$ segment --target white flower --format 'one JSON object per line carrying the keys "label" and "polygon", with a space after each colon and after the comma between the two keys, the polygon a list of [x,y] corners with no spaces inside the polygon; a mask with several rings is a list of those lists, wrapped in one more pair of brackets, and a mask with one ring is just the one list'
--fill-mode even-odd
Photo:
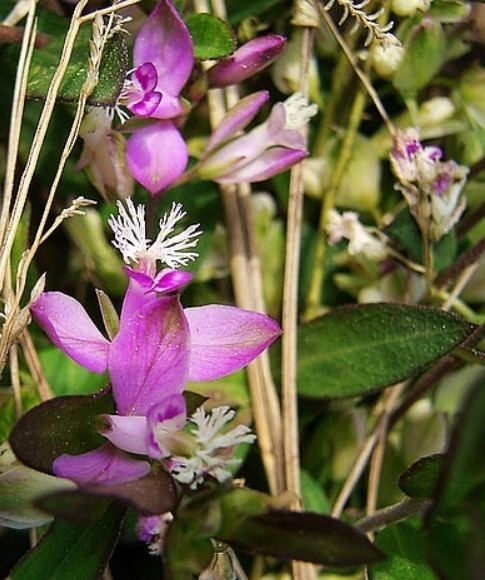
{"label": "white flower", "polygon": [[159,221],[159,233],[153,244],[146,236],[145,209],[143,205],[135,206],[129,197],[124,205],[119,200],[117,204],[119,215],[116,217],[112,215],[107,219],[115,237],[113,244],[121,253],[126,264],[148,259],[153,262],[159,260],[170,268],[176,268],[187,265],[191,261],[198,257],[198,252],[186,251],[196,246],[200,235],[199,224],[191,225],[180,233],[172,235],[178,222],[186,216],[181,204],[173,203],[170,212]]}
{"label": "white flower", "polygon": [[286,114],[285,125],[285,129],[298,129],[306,125],[312,117],[318,113],[318,106],[315,104],[309,104],[307,98],[302,93],[296,92],[283,102]]}
{"label": "white flower", "polygon": [[385,259],[387,255],[387,250],[385,244],[368,232],[366,228],[360,222],[357,213],[348,211],[341,214],[332,209],[329,213],[326,229],[329,235],[329,243],[334,244],[343,239],[349,240],[348,251],[350,255],[356,255],[361,254],[365,256],[370,260],[377,261]]}
{"label": "white flower", "polygon": [[398,69],[403,59],[405,50],[397,39],[394,39],[386,43],[374,42],[370,52],[373,66],[377,74],[382,77],[387,77],[395,73]]}
{"label": "white flower", "polygon": [[231,430],[224,433],[220,431],[235,417],[235,411],[226,406],[220,406],[207,413],[202,407],[198,408],[190,420],[195,426],[192,432],[198,447],[191,458],[179,457],[173,457],[170,466],[170,470],[175,479],[182,483],[189,485],[191,489],[195,489],[204,481],[204,474],[212,475],[220,484],[232,476],[228,467],[239,464],[239,459],[231,459],[231,449],[242,443],[252,444],[256,437],[246,425],[238,425]]}

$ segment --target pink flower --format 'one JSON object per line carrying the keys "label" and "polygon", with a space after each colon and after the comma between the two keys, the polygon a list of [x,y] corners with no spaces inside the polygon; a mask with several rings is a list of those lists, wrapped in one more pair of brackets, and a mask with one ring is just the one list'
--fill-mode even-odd
{"label": "pink flower", "polygon": [[157,458],[167,456],[168,450],[163,445],[185,422],[185,405],[182,393],[187,382],[213,380],[239,370],[250,362],[274,341],[280,333],[279,324],[265,315],[230,306],[212,305],[182,309],[179,297],[181,287],[190,280],[190,274],[169,268],[157,273],[155,263],[158,258],[173,265],[183,264],[197,255],[191,251],[198,226],[191,226],[186,231],[169,238],[177,221],[185,215],[179,206],[174,205],[170,214],[161,220],[161,233],[152,244],[146,239],[144,213],[127,200],[127,211],[119,202],[121,216],[110,220],[116,236],[115,243],[132,267],[125,268],[130,280],[123,304],[118,332],[111,342],[102,335],[79,302],[60,292],[44,292],[31,308],[34,318],[56,345],[75,361],[93,372],[108,371],[118,414],[106,416],[107,428],[102,432],[110,442],[95,450],[78,456],[62,455],[54,461],[53,470],[56,475],[69,478],[79,483],[117,483],[139,478],[150,470],[148,462],[129,457],[126,452]]}
{"label": "pink flower", "polygon": [[194,61],[193,48],[189,31],[170,0],[160,0],[138,33],[134,45],[134,69],[131,76],[127,81],[120,97],[119,104],[125,105],[137,117],[157,119],[159,121],[146,127],[135,130],[127,142],[127,160],[130,171],[135,179],[140,183],[154,196],[158,195],[175,182],[185,169],[188,161],[187,147],[173,119],[184,114],[185,110],[179,95],[191,73]]}
{"label": "pink flower", "polygon": [[301,129],[316,112],[316,105],[309,105],[303,95],[295,94],[285,102],[275,104],[267,120],[247,133],[238,133],[249,124],[269,98],[268,91],[262,91],[243,98],[236,106],[231,109],[209,139],[206,149],[198,167],[198,175],[203,179],[211,179],[220,183],[255,182],[265,180],[287,169],[307,156],[305,141]]}

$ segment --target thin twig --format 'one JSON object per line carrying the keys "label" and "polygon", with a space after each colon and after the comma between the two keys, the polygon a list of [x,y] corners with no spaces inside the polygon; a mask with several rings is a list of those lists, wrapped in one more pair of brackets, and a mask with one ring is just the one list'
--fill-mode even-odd
{"label": "thin twig", "polygon": [[42,401],[45,401],[53,397],[53,394],[49,384],[43,372],[42,368],[36,349],[29,332],[26,330],[20,335],[20,342],[25,359],[30,372],[37,386],[37,390]]}
{"label": "thin twig", "polygon": [[455,263],[445,270],[441,272],[436,280],[435,285],[437,288],[441,288],[446,285],[450,281],[456,279],[461,273],[471,265],[478,262],[485,252],[485,237],[477,242],[474,246],[462,254]]}
{"label": "thin twig", "polygon": [[[265,371],[259,359],[248,366],[248,377],[254,421],[263,463],[271,492],[278,493],[282,490],[282,479],[279,459],[281,455],[280,446],[281,429],[279,417],[275,412],[275,405],[276,393],[272,384],[265,380]],[[228,185],[220,185],[221,199],[226,221],[230,246],[230,266],[236,303],[243,308],[255,309],[255,305],[248,264],[248,252],[241,220],[241,214],[238,202],[236,186]],[[212,127],[216,127],[223,117],[226,111],[225,93],[219,89],[214,89],[208,92],[209,116]],[[207,0],[196,0],[194,4],[197,12],[210,12]],[[223,17],[224,6],[219,3],[218,8],[219,15]]]}
{"label": "thin twig", "polygon": [[22,415],[23,409],[21,393],[21,386],[20,382],[19,373],[18,350],[16,345],[12,345],[12,346],[9,352],[10,372],[16,415],[17,419]]}
{"label": "thin twig", "polygon": [[360,68],[352,51],[347,44],[331,17],[320,3],[317,0],[315,3],[321,15],[339,44],[357,75],[368,93],[391,135],[395,134],[395,128],[384,107],[376,91],[365,74]]}
{"label": "thin twig", "polygon": [[375,405],[375,413],[382,407],[375,427],[365,441],[360,450],[348,475],[344,484],[335,500],[331,515],[336,518],[340,517],[347,502],[361,476],[378,441],[379,436],[384,424],[391,421],[393,410],[397,400],[405,386],[405,383],[401,383],[392,388],[391,395],[384,393]]}
{"label": "thin twig", "polygon": [[431,500],[423,499],[408,498],[398,503],[380,510],[369,516],[365,517],[353,524],[355,528],[364,533],[372,531],[407,518],[424,512],[431,504]]}

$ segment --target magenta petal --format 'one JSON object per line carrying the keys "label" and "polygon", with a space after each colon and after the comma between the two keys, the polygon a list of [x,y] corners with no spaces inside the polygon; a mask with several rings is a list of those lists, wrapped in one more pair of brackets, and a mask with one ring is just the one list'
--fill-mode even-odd
{"label": "magenta petal", "polygon": [[153,459],[159,459],[170,454],[168,450],[163,448],[163,441],[157,441],[157,431],[161,431],[161,437],[167,433],[168,439],[171,434],[183,428],[187,421],[185,400],[182,395],[172,395],[155,404],[149,411],[147,416],[148,428],[148,434],[146,442],[149,457]]}
{"label": "magenta petal", "polygon": [[158,75],[157,90],[174,96],[178,95],[190,76],[194,62],[192,41],[187,27],[169,0],[161,0],[157,5],[139,31],[134,44],[134,59],[135,67],[150,61],[155,67]]}
{"label": "magenta petal", "polygon": [[169,121],[160,121],[152,125],[136,130],[128,140],[126,152],[129,169],[134,178],[154,196],[160,193],[174,183],[185,170],[188,160],[188,153],[186,145],[180,133],[173,123]]}
{"label": "magenta petal", "polygon": [[257,158],[233,171],[214,179],[219,183],[249,183],[263,181],[275,175],[288,169],[303,159],[309,154],[304,150],[295,150],[282,147],[273,147],[265,152]]}
{"label": "magenta petal", "polygon": [[125,298],[120,323],[120,330],[114,339],[110,348],[108,367],[118,412],[122,415],[145,415],[150,407],[168,395],[181,393],[187,380],[189,351],[189,338],[187,322],[177,296],[158,296],[152,292],[147,293],[141,288],[137,289],[135,284],[131,283]]}
{"label": "magenta petal", "polygon": [[158,76],[157,71],[154,65],[150,62],[147,62],[137,67],[133,73],[139,85],[143,92],[147,93],[152,92],[155,88],[157,84]]}
{"label": "magenta petal", "polygon": [[162,93],[155,91],[144,95],[143,99],[135,103],[128,103],[127,108],[135,115],[141,118],[145,118],[150,117],[155,110],[158,106],[161,101],[162,97]]}
{"label": "magenta petal", "polygon": [[238,84],[267,67],[281,54],[286,45],[286,40],[283,36],[272,34],[256,38],[246,43],[236,50],[234,54],[220,61],[208,71],[209,86],[222,88],[234,84]]}
{"label": "magenta petal", "polygon": [[53,462],[53,471],[55,475],[73,480],[76,484],[119,484],[138,479],[150,473],[150,463],[133,459],[123,452],[118,450],[109,443],[106,444],[97,449],[77,456],[63,454]]}
{"label": "magenta petal", "polygon": [[147,421],[145,416],[131,416],[109,415],[102,416],[107,422],[108,426],[102,433],[113,445],[122,450],[136,454],[146,455],[147,451],[146,446],[146,441],[148,432],[147,427]]}
{"label": "magenta petal", "polygon": [[269,91],[261,91],[247,96],[240,100],[237,105],[230,109],[219,125],[212,134],[207,143],[206,152],[210,152],[222,143],[235,135],[239,131],[246,127],[259,111],[264,104],[269,100]]}
{"label": "magenta petal", "polygon": [[165,269],[158,274],[154,282],[152,289],[159,292],[170,292],[178,290],[189,283],[192,280],[193,276],[190,272],[179,270]]}
{"label": "magenta petal", "polygon": [[73,298],[60,292],[43,292],[33,305],[31,309],[34,318],[47,334],[54,344],[74,360],[89,370],[98,373],[103,373],[107,366],[108,352],[110,344],[103,336],[94,324],[81,304]]}
{"label": "magenta petal", "polygon": [[280,335],[281,331],[279,324],[269,317],[263,314],[229,306],[219,305],[205,306],[185,309],[190,330],[191,346],[189,380],[196,381],[213,380],[231,373],[245,366],[261,353],[266,348]]}

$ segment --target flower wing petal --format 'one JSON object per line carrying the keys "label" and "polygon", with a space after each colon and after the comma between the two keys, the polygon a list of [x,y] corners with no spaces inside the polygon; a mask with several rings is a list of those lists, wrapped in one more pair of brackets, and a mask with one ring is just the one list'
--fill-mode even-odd
{"label": "flower wing petal", "polygon": [[102,373],[106,369],[110,343],[100,332],[91,320],[83,306],[74,298],[59,292],[44,292],[36,301],[31,309],[34,318],[47,334],[54,344],[74,360],[92,372]]}
{"label": "flower wing petal", "polygon": [[187,147],[179,131],[171,121],[160,121],[152,125],[135,130],[127,142],[126,152],[129,169],[134,178],[153,195],[157,195],[174,183],[185,170],[188,160],[188,154]]}
{"label": "flower wing petal", "polygon": [[184,309],[189,324],[191,345],[189,380],[194,381],[212,380],[224,376],[242,368],[254,359],[278,337],[281,331],[277,322],[263,314],[229,306],[219,305],[204,306]]}
{"label": "flower wing petal", "polygon": [[134,459],[108,443],[97,449],[77,456],[64,454],[57,458],[53,464],[53,471],[55,475],[70,479],[79,484],[119,484],[138,479],[150,473],[150,463]]}
{"label": "flower wing petal", "polygon": [[146,443],[147,435],[147,420],[145,416],[132,416],[110,415],[104,415],[104,418],[108,423],[107,429],[102,432],[102,435],[108,439],[111,443],[119,449],[135,454],[146,455],[147,451]]}

